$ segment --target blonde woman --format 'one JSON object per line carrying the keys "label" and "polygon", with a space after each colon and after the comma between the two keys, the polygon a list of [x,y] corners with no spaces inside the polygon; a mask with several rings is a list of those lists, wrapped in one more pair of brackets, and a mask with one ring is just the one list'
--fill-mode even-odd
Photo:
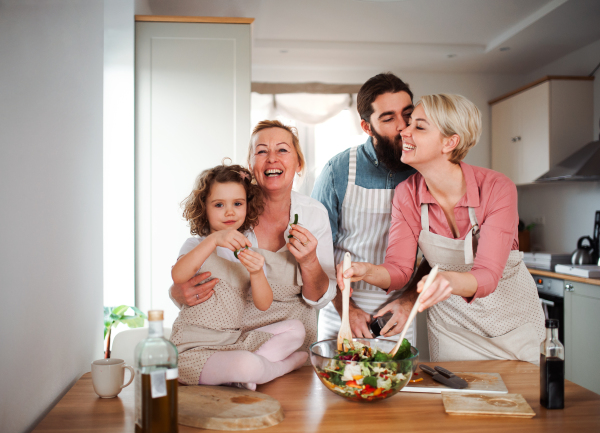
{"label": "blonde woman", "polygon": [[[438,264],[440,272],[428,290],[422,295],[420,311],[426,310],[431,361],[498,359],[514,359],[539,363],[539,344],[544,338],[544,318],[534,282],[522,261],[518,248],[517,188],[506,176],[492,170],[469,165],[461,161],[481,136],[481,113],[473,103],[459,95],[438,94],[425,96],[417,103],[408,127],[402,131],[402,161],[419,171],[397,187],[393,198],[392,221],[384,264],[354,263],[345,275],[355,281],[362,280],[389,291],[401,289],[410,279],[418,247],[431,267]],[[399,333],[418,294],[413,292],[404,300],[391,303],[379,311],[378,316],[390,310],[394,315],[382,331],[387,335]],[[342,272],[338,269],[338,285],[343,286]],[[417,293],[423,290],[423,279],[418,285]]]}

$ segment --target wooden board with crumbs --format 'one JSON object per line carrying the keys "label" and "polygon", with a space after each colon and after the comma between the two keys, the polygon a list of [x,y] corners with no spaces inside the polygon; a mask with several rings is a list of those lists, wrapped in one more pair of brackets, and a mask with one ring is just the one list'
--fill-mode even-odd
{"label": "wooden board with crumbs", "polygon": [[410,383],[400,391],[405,392],[441,393],[443,391],[465,393],[499,393],[506,394],[508,391],[499,373],[465,372],[452,372],[457,376],[467,381],[468,387],[464,389],[456,389],[450,388],[434,380],[431,375],[419,370],[417,376],[413,375],[412,380],[422,378],[424,380],[414,383]]}
{"label": "wooden board with crumbs", "polygon": [[284,418],[284,413],[278,400],[265,394],[244,389],[220,386],[180,386],[178,392],[178,423],[184,425],[199,428],[215,430],[248,430],[259,429],[273,426],[281,422]]}
{"label": "wooden board with crumbs", "polygon": [[478,394],[473,393],[466,394],[442,392],[442,397],[445,410],[449,415],[462,415],[495,416],[529,418],[534,417],[536,414],[521,394],[506,394],[500,395]]}

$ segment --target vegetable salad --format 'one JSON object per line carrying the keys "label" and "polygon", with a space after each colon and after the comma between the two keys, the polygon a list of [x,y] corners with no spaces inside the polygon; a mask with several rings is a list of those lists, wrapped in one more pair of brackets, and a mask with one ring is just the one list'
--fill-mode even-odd
{"label": "vegetable salad", "polygon": [[338,394],[352,400],[363,401],[371,401],[384,398],[402,388],[407,383],[412,374],[412,363],[401,361],[412,356],[408,340],[404,339],[401,347],[393,358],[388,353],[380,351],[375,347],[366,346],[359,342],[354,342],[354,349],[350,348],[349,342],[344,340],[344,351],[340,352],[321,369],[316,368],[318,374],[325,385]]}

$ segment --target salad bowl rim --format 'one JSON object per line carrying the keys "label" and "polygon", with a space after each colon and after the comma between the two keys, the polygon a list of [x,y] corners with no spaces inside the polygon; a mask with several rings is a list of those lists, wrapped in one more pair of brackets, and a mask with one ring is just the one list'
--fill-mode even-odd
{"label": "salad bowl rim", "polygon": [[[314,352],[312,348],[318,344],[326,342],[335,342],[337,345],[337,339],[328,339],[326,340],[322,340],[312,343],[309,348],[311,356],[312,355],[318,356],[325,359],[330,359],[347,363],[354,363],[367,362],[383,364],[391,362],[404,361],[409,361],[419,357],[419,352],[417,348],[411,345],[411,350],[412,356],[400,360],[378,361],[367,361],[363,360],[359,361],[341,360],[338,360],[332,357],[328,357]],[[351,340],[356,341],[363,340],[393,342],[392,340],[386,340],[379,338],[356,338],[356,337]]]}

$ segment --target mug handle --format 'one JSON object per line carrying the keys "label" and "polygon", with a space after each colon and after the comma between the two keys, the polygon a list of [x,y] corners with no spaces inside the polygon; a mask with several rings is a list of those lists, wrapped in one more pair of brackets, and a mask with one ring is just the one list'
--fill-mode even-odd
{"label": "mug handle", "polygon": [[130,381],[120,387],[122,389],[130,385],[133,380],[135,376],[135,373],[133,368],[132,367],[125,364],[124,363],[123,367],[128,369],[130,373]]}

